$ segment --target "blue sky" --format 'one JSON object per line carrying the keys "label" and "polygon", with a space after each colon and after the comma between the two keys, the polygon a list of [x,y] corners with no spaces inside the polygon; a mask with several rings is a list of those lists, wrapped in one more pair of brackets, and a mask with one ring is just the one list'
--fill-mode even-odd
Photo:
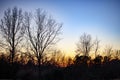
{"label": "blue sky", "polygon": [[92,38],[99,37],[97,38],[101,40],[101,45],[104,46],[109,44],[114,46],[112,47],[115,48],[120,49],[120,1],[118,0],[1,0],[0,3],[0,18],[2,17],[3,13],[3,11],[9,7],[13,7],[16,6],[23,9],[23,10],[33,12],[38,8],[42,8],[45,10],[57,20],[57,22],[61,22],[63,23],[62,34],[60,37],[63,39],[56,45],[65,52],[68,53],[72,52],[74,53],[76,46],[76,44],[79,38],[79,36],[85,32],[92,35],[90,36],[94,37]]}

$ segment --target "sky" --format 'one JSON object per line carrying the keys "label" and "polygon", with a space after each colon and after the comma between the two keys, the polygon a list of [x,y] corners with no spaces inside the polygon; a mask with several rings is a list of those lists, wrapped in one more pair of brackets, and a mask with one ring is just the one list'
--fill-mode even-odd
{"label": "sky", "polygon": [[0,0],[0,20],[2,17],[5,9],[6,10],[8,8],[12,8],[15,6],[16,6],[23,9],[23,11],[27,11],[34,12],[37,8],[41,8],[48,12],[49,14],[53,16],[54,20],[55,18],[57,22],[62,23],[63,23],[62,32],[62,33],[60,36],[61,39],[56,46],[64,52],[69,55],[73,55],[75,52],[76,47],[76,43],[78,42],[80,35],[82,35],[84,33],[90,34],[94,40],[97,37],[101,42],[101,47],[105,48],[105,45],[112,45],[114,49],[120,49],[120,1],[118,0]]}

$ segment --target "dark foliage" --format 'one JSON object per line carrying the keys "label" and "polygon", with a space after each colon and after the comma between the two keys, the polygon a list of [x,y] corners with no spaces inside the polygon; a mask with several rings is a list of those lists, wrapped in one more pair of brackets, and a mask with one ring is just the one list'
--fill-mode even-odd
{"label": "dark foliage", "polygon": [[[19,62],[14,62],[13,65],[8,61],[4,55],[1,55],[0,58],[0,79],[10,79],[31,80],[107,80],[120,79],[120,60],[118,59],[109,59],[109,61],[107,57],[98,56],[94,59],[93,60],[89,57],[85,56],[77,56],[74,62],[74,64],[68,66],[63,68],[64,67],[59,67],[49,63],[44,64],[40,67],[41,69],[41,75],[39,78],[39,69],[37,65],[33,64],[33,63],[30,59],[27,64],[17,63]],[[107,62],[106,60],[107,58]]]}

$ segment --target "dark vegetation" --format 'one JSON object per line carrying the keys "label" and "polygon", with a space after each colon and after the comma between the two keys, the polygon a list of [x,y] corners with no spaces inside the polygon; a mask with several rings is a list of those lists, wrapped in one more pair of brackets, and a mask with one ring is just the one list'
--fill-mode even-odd
{"label": "dark vegetation", "polygon": [[106,57],[98,56],[94,59],[89,58],[91,57],[83,56],[76,56],[75,59],[74,63],[65,67],[63,67],[57,66],[49,62],[44,63],[40,66],[41,70],[41,75],[39,78],[39,72],[38,65],[35,65],[31,60],[26,64],[21,63],[16,61],[17,62],[13,62],[12,66],[11,64],[8,60],[4,55],[1,55],[0,60],[0,78],[3,79],[13,79],[30,80],[62,80],[109,80],[120,79],[120,60],[116,58],[117,59],[107,59],[110,57],[104,56]]}
{"label": "dark vegetation", "polygon": [[[4,79],[23,80],[109,80],[120,79],[120,59],[119,61],[120,54],[120,50],[113,50],[111,46],[107,46],[103,52],[101,52],[99,43],[101,42],[97,38],[93,41],[91,35],[87,34],[85,34],[81,35],[77,44],[77,47],[75,57],[72,58],[64,56],[60,50],[56,50],[53,45],[59,41],[58,37],[61,32],[60,33],[62,25],[62,24],[58,23],[42,9],[37,9],[33,16],[33,14],[28,12],[22,13],[22,9],[17,9],[19,8],[15,7],[12,9],[8,9],[4,12],[4,16],[1,20],[0,27],[0,51],[2,51],[0,54],[0,79]],[[89,55],[92,53],[93,54],[95,58]],[[106,56],[101,56],[104,55]]]}

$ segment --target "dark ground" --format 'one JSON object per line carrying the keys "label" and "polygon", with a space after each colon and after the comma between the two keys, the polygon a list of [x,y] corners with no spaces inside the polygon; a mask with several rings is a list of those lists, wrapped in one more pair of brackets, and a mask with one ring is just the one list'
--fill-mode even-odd
{"label": "dark ground", "polygon": [[80,56],[75,59],[74,64],[70,65],[69,65],[66,67],[59,67],[49,63],[44,63],[46,64],[41,65],[40,70],[41,68],[40,75],[39,77],[39,72],[38,67],[39,66],[35,65],[30,61],[26,64],[24,65],[20,63],[16,62],[14,62],[11,66],[11,63],[10,63],[3,58],[0,58],[0,80],[120,80],[120,60],[118,59],[114,59],[110,60],[108,57],[104,57],[104,58],[100,56],[97,57],[93,60],[89,59],[89,57],[84,56]]}

